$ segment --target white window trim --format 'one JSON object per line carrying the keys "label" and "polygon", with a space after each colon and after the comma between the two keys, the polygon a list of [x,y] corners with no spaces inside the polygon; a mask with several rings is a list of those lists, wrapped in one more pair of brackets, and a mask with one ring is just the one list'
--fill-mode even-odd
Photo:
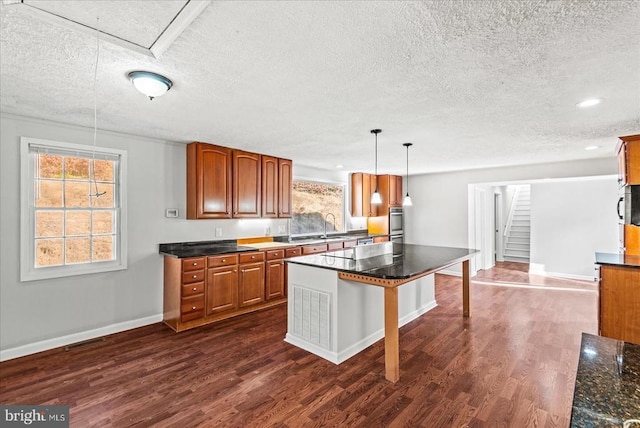
{"label": "white window trim", "polygon": [[20,281],[23,282],[113,271],[123,270],[127,269],[127,198],[126,192],[127,166],[127,151],[102,147],[95,147],[96,154],[105,153],[119,156],[118,180],[119,186],[119,216],[116,222],[117,232],[116,260],[110,261],[38,268],[34,268],[35,248],[35,230],[33,192],[33,164],[30,160],[29,148],[30,144],[68,150],[75,150],[83,152],[92,152],[95,148],[92,146],[24,137],[21,137],[21,170],[20,193],[21,202],[20,229]]}

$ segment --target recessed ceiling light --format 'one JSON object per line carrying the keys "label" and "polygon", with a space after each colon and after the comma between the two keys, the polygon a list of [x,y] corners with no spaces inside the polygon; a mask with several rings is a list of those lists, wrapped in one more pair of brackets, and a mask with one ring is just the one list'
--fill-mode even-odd
{"label": "recessed ceiling light", "polygon": [[585,151],[586,150],[590,151],[598,149],[601,146],[594,145],[589,146],[585,147]]}
{"label": "recessed ceiling light", "polygon": [[336,165],[337,170],[338,169],[340,169],[344,168],[344,165]]}
{"label": "recessed ceiling light", "polygon": [[578,108],[579,107],[582,108],[591,107],[601,103],[602,99],[598,98],[593,98],[591,99],[587,99],[580,102],[576,104]]}

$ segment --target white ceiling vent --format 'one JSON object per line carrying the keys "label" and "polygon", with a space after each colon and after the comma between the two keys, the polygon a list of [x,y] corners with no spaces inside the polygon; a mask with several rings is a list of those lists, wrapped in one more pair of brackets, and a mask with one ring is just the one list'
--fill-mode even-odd
{"label": "white ceiling vent", "polygon": [[93,0],[83,1],[80,8],[78,2],[58,0],[21,0],[20,4],[21,10],[50,21],[77,30],[95,34],[97,26],[102,39],[153,57],[158,58],[187,27],[209,4],[210,0],[152,0],[141,2],[126,2],[124,8],[122,2]]}

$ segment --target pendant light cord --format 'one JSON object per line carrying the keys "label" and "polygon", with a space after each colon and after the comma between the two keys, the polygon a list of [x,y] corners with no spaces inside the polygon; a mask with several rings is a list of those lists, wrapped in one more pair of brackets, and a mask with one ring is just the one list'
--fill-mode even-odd
{"label": "pendant light cord", "polygon": [[407,156],[406,163],[407,167],[406,171],[407,171],[406,177],[407,185],[407,197],[409,194],[409,182],[408,178],[409,164],[409,157],[408,155],[409,145],[406,145],[407,151]]}
{"label": "pendant light cord", "polygon": [[100,46],[99,41],[99,18],[98,16],[96,27],[96,57],[94,71],[93,87],[94,115],[94,124],[92,158],[91,176],[94,186],[95,194],[88,195],[90,196],[98,198],[107,192],[99,192],[97,182],[95,176],[95,156],[97,137],[97,78]]}

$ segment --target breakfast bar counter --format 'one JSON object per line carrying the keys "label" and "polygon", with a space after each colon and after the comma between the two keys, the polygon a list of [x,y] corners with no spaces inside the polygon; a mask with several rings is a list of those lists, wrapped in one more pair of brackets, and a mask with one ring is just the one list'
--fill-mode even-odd
{"label": "breakfast bar counter", "polygon": [[312,255],[288,259],[288,329],[286,341],[335,363],[339,364],[384,337],[385,341],[385,374],[388,381],[395,382],[399,379],[399,327],[411,321],[436,306],[433,273],[462,262],[462,288],[463,316],[469,317],[469,260],[478,251],[473,249],[403,244],[392,244],[393,252],[360,259],[354,258],[353,249],[317,255]]}

